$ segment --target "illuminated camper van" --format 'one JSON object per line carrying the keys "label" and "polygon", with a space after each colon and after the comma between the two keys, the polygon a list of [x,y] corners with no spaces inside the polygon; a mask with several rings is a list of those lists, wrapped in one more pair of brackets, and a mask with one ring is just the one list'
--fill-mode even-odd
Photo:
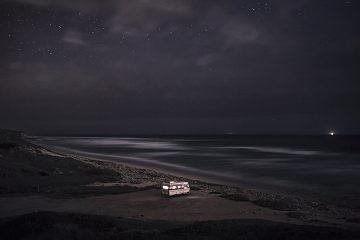
{"label": "illuminated camper van", "polygon": [[188,194],[190,191],[190,187],[188,182],[179,182],[171,181],[168,183],[163,183],[162,186],[162,194],[170,196],[185,194]]}

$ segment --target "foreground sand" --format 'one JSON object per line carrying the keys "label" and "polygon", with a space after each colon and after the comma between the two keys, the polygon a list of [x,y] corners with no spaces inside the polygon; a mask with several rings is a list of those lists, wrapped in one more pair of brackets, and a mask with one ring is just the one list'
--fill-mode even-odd
{"label": "foreground sand", "polygon": [[231,219],[251,219],[258,218],[275,221],[288,222],[299,222],[298,220],[289,218],[285,212],[260,207],[248,201],[236,202],[200,191],[193,192],[187,196],[169,198],[161,196],[157,188],[143,191],[121,194],[89,197],[76,199],[52,199],[42,196],[14,197],[0,198],[0,211],[2,216],[8,216],[19,215],[39,211],[76,212],[86,214],[107,215],[109,216],[154,219],[177,221],[191,221],[208,220]]}

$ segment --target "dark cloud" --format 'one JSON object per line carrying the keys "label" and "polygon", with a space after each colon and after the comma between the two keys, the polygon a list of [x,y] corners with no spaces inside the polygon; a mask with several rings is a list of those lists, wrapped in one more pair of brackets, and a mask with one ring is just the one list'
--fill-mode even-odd
{"label": "dark cloud", "polygon": [[67,30],[64,35],[63,40],[67,43],[75,45],[79,45],[81,46],[86,45],[86,44],[83,38],[83,34],[80,33],[76,31],[71,30]]}
{"label": "dark cloud", "polygon": [[107,24],[111,32],[114,33],[133,35],[141,34],[142,35],[146,32],[154,31],[162,24],[180,17],[184,17],[189,16],[192,12],[191,1],[177,0],[157,0],[153,1],[149,0],[135,0],[131,1],[121,0],[104,0],[75,1],[67,0],[62,1],[40,0],[21,0],[19,1],[42,7],[59,7],[71,10],[83,11],[86,14],[101,13],[109,15]]}

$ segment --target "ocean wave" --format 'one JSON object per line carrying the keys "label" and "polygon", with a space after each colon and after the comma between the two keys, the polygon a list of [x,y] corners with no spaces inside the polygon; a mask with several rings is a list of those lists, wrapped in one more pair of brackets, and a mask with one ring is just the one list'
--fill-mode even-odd
{"label": "ocean wave", "polygon": [[147,140],[142,140],[139,138],[107,138],[93,137],[91,138],[68,138],[64,141],[68,144],[74,145],[91,146],[115,146],[131,148],[138,149],[164,150],[188,150],[188,148],[184,146],[170,142],[162,141],[163,142],[157,141],[151,141],[151,139]]}
{"label": "ocean wave", "polygon": [[249,146],[227,146],[225,147],[217,147],[215,148],[228,149],[238,149],[251,150],[260,152],[271,153],[289,154],[294,155],[306,155],[308,156],[313,155],[317,155],[323,153],[320,151],[307,150],[293,149],[289,148],[271,147]]}

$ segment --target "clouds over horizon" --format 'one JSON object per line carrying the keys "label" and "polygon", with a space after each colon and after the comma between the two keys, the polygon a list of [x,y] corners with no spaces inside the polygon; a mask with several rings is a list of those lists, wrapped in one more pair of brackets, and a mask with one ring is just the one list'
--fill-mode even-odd
{"label": "clouds over horizon", "polygon": [[[356,60],[359,55],[359,31],[352,26],[358,12],[339,0],[325,4],[325,1],[249,1],[139,0],[82,0],[78,1],[64,0],[17,0],[4,3],[1,26],[5,34],[1,40],[4,47],[3,55],[0,60],[0,75],[2,83],[0,109],[10,110],[4,99],[11,101],[13,106],[21,107],[24,102],[41,116],[41,107],[59,106],[59,115],[66,115],[67,111],[81,118],[81,112],[88,118],[96,116],[99,111],[114,119],[159,117],[163,119],[180,117],[187,118],[236,118],[258,116],[269,118],[279,116],[292,116],[297,112],[316,115],[336,113],[351,118],[358,104],[356,97],[358,73]],[[72,108],[71,104],[82,106]]]}

